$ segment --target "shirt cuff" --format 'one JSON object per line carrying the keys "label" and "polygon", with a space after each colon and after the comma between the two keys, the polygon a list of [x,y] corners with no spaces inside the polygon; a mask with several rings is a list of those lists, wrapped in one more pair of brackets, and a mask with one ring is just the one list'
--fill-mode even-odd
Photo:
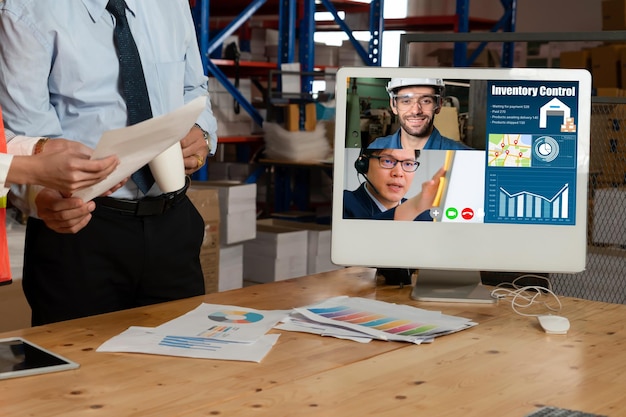
{"label": "shirt cuff", "polygon": [[34,147],[41,137],[35,137],[23,136],[17,135],[10,139],[7,144],[7,153],[14,155],[31,155]]}
{"label": "shirt cuff", "polygon": [[13,155],[9,154],[0,154],[0,197],[6,196],[8,194],[9,188],[5,188],[6,181],[9,169],[12,161]]}
{"label": "shirt cuff", "polygon": [[[44,188],[42,186],[34,185],[12,185],[12,191],[11,202],[21,211],[27,215],[34,217],[37,217],[37,208],[35,202],[36,195]],[[17,135],[11,138],[7,144],[7,152],[14,155],[32,155],[34,146],[41,137],[33,137]]]}

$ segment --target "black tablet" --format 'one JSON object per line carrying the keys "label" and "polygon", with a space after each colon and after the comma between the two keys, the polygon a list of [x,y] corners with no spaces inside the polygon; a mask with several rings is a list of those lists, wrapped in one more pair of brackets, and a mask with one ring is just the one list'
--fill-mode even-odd
{"label": "black tablet", "polygon": [[19,337],[0,339],[0,380],[11,378],[59,371],[78,368],[80,365],[74,362],[23,339]]}

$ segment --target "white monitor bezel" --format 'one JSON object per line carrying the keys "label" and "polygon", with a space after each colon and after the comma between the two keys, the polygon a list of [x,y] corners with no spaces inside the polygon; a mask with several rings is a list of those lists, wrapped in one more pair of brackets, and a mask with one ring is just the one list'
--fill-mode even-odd
{"label": "white monitor bezel", "polygon": [[[446,68],[406,67],[394,68],[372,67],[342,67],[337,71],[336,90],[336,119],[335,132],[331,256],[334,264],[348,266],[354,265],[378,267],[465,270],[546,272],[576,273],[585,269],[587,241],[587,188],[589,164],[591,99],[591,74],[583,69],[483,68]],[[345,109],[350,77],[381,78],[405,77],[410,78],[440,78],[445,79],[578,81],[580,86],[578,102],[577,129],[578,134],[575,226],[533,225],[519,225],[516,242],[503,242],[494,237],[506,227],[500,224],[473,224],[414,222],[407,227],[407,222],[343,219],[343,192],[346,181],[345,156],[346,113]],[[386,241],[375,241],[384,236]]]}

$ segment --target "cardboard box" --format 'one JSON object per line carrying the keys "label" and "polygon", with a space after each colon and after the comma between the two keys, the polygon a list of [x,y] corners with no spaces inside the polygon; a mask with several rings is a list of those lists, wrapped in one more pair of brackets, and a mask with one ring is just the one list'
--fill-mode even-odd
{"label": "cardboard box", "polygon": [[[341,46],[338,51],[338,67],[347,66],[359,66],[368,65],[363,60],[354,47],[350,41],[343,41]],[[368,52],[369,46],[369,41],[359,41],[359,43],[364,50]],[[361,15],[361,13],[353,13],[351,14],[347,14],[346,19],[354,18],[358,15]]]}
{"label": "cardboard box", "polygon": [[560,59],[559,57],[560,67],[562,68],[577,69],[575,68],[583,69],[592,70],[591,61],[591,54],[589,50],[580,50],[578,51],[564,51],[560,53]]}
{"label": "cardboard box", "polygon": [[315,65],[320,66],[330,66],[334,67],[338,66],[339,58],[339,47],[335,46],[330,46],[325,44],[315,43],[314,48]]}
{"label": "cardboard box", "polygon": [[203,241],[200,252],[200,258],[205,284],[205,293],[213,293],[218,291],[219,273],[219,252],[220,230],[220,214],[218,196],[217,190],[211,189],[200,189],[192,184],[186,193],[203,218],[205,225],[205,232]]}
{"label": "cardboard box", "polygon": [[604,0],[601,5],[602,13],[602,30],[608,31],[615,30],[622,30],[626,29],[626,1],[622,0]]}
{"label": "cardboard box", "polygon": [[619,72],[620,80],[619,86],[623,88],[626,87],[626,46],[621,46],[619,50],[619,62],[620,68]]}
{"label": "cardboard box", "polygon": [[219,258],[219,278],[218,291],[226,291],[243,287],[243,243],[239,244],[231,245],[223,245],[220,247]]}
{"label": "cardboard box", "polygon": [[307,275],[307,230],[297,230],[290,228],[257,223],[256,239],[244,242],[244,279],[254,282],[267,283]]}
{"label": "cardboard box", "polygon": [[[250,41],[251,61],[270,61],[270,56],[266,50],[266,46],[271,45],[275,46],[273,50],[277,50],[277,46],[279,43],[279,33],[277,29],[272,29],[257,27],[250,27]],[[277,52],[273,56],[274,60],[271,62],[276,62]]]}
{"label": "cardboard box", "polygon": [[[217,79],[209,77],[208,89],[213,112],[217,121],[217,129],[219,136],[223,137],[234,136],[246,136],[251,135],[256,125],[249,114],[245,111],[243,107],[239,106],[239,112],[235,112],[235,99]],[[247,102],[251,103],[251,79],[240,79],[238,90],[243,96]],[[228,79],[234,85],[235,79]]]}
{"label": "cardboard box", "polygon": [[626,95],[626,90],[618,88],[596,88],[593,95],[600,97],[625,97]]}
{"label": "cardboard box", "polygon": [[256,184],[246,184],[236,181],[192,181],[194,187],[217,190],[219,198],[220,220],[220,238],[222,244],[227,245],[238,243],[255,238],[256,234]]}
{"label": "cardboard box", "polygon": [[[285,108],[285,129],[289,131],[300,131],[300,104],[288,104]],[[302,105],[304,108],[304,131],[314,131],[317,123],[316,116],[316,107],[315,103],[309,103]]]}
{"label": "cardboard box", "polygon": [[591,57],[593,88],[600,88],[605,87],[614,88],[621,88],[621,50],[625,47],[621,45],[606,45],[597,47],[591,49]]}
{"label": "cardboard box", "polygon": [[307,274],[314,274],[334,270],[342,268],[332,263],[331,258],[331,226],[308,222],[303,222],[275,219],[264,219],[258,221],[257,224],[262,224],[272,226],[291,228],[295,230],[305,230],[307,233]]}

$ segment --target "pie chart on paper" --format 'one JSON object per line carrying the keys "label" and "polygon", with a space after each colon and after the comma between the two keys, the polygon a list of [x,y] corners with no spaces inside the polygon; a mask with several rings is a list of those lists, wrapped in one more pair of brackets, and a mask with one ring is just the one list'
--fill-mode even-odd
{"label": "pie chart on paper", "polygon": [[225,323],[232,323],[245,324],[254,323],[262,320],[264,317],[263,315],[255,312],[243,311],[218,311],[212,313],[208,315],[208,318],[213,321]]}

